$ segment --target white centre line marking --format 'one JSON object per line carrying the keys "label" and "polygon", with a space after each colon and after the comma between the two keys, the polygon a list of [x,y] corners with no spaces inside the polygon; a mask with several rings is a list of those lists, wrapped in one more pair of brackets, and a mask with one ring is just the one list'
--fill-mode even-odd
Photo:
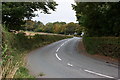
{"label": "white centre line marking", "polygon": [[57,48],[56,52],[58,52],[61,47],[66,43],[70,40],[65,41],[62,45],[61,43],[61,46],[58,48]]}
{"label": "white centre line marking", "polygon": [[64,43],[60,46],[62,47],[65,43]]}
{"label": "white centre line marking", "polygon": [[[115,78],[110,76],[109,76],[95,72],[88,70],[84,70],[84,71],[94,74],[105,77],[110,78]],[[69,41],[70,41],[70,39],[66,41],[55,51],[58,52],[61,47],[66,43]],[[59,57],[58,57],[57,53],[55,54],[59,61],[60,59],[60,61],[63,60]],[[69,63],[66,64],[72,67],[73,65]]]}
{"label": "white centre line marking", "polygon": [[57,53],[56,52],[56,57],[59,58],[57,59],[61,61],[62,59],[58,57]]}
{"label": "white centre line marking", "polygon": [[[59,48],[57,48],[56,52],[58,52],[61,47],[66,43],[70,40],[65,41]],[[60,61],[63,60],[59,57],[58,57],[57,53],[55,54],[59,61],[60,59]],[[72,66],[74,65],[69,65]]]}
{"label": "white centre line marking", "polygon": [[110,78],[115,78],[113,77],[102,74],[95,72],[88,70],[84,70],[84,71],[94,74],[105,77]]}
{"label": "white centre line marking", "polygon": [[69,63],[66,64],[72,67],[73,65]]}
{"label": "white centre line marking", "polygon": [[61,47],[57,48],[56,52],[58,52],[60,48]]}

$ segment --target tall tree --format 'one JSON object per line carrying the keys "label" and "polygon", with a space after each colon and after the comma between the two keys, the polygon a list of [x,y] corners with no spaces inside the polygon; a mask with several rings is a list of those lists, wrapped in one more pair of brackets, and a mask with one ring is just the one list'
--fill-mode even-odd
{"label": "tall tree", "polygon": [[26,20],[26,23],[24,27],[25,30],[32,31],[36,28],[34,26],[36,23],[34,21],[30,20]]}
{"label": "tall tree", "polygon": [[68,34],[74,34],[75,32],[79,34],[81,34],[82,30],[80,26],[76,23],[71,22],[67,24],[65,28],[65,33]]}
{"label": "tall tree", "polygon": [[24,20],[25,18],[30,19],[35,16],[37,15],[33,12],[39,10],[44,13],[49,13],[49,10],[53,10],[53,11],[57,8],[54,6],[58,5],[54,2],[50,2],[46,0],[46,2],[3,2],[2,5],[2,23],[6,25],[7,28],[8,26],[8,29],[13,29],[18,30],[22,28],[20,26],[24,24],[25,23]]}
{"label": "tall tree", "polygon": [[53,32],[55,33],[59,33],[63,34],[64,33],[63,28],[65,28],[63,25],[67,24],[64,22],[54,22],[53,25],[54,25],[53,28]]}
{"label": "tall tree", "polygon": [[34,31],[38,32],[42,31],[45,26],[42,22],[38,21],[39,22],[35,22],[34,27],[35,28]]}
{"label": "tall tree", "polygon": [[43,31],[51,33],[52,31],[53,33],[53,23],[49,23],[51,22],[47,23],[45,27],[44,26]]}
{"label": "tall tree", "polygon": [[109,2],[99,3],[100,2],[94,3],[95,2],[91,3],[88,3],[76,2],[76,5],[73,5],[73,9],[76,11],[76,15],[77,19],[79,22],[79,24],[87,28],[87,32],[88,36],[116,36],[120,35],[120,14],[119,16],[120,8],[120,2],[110,3]]}

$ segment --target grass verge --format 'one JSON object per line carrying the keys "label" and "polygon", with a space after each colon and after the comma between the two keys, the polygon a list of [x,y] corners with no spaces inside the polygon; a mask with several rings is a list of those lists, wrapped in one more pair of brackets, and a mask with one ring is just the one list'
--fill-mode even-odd
{"label": "grass verge", "polygon": [[14,76],[14,78],[35,78],[35,77],[29,74],[29,70],[24,67],[20,67],[16,72]]}
{"label": "grass verge", "polygon": [[39,47],[42,47],[43,46],[59,40],[67,38],[71,38],[67,36],[49,35],[39,35],[37,34],[33,36],[27,36],[23,33],[22,32],[20,33],[16,33],[18,34],[11,33],[5,30],[1,30],[3,31],[2,34],[2,53],[1,58],[2,56],[2,61],[0,63],[2,70],[0,71],[0,75],[1,75],[0,79],[5,78],[34,78],[34,77],[29,75],[29,71],[24,67],[25,63],[24,62],[24,58],[28,52]]}

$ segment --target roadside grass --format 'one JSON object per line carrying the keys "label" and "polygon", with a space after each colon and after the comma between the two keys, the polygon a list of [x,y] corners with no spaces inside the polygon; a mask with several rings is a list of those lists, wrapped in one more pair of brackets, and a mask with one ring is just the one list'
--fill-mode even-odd
{"label": "roadside grass", "polygon": [[16,72],[16,75],[15,73],[14,78],[35,78],[35,77],[29,74],[29,70],[28,69],[24,67],[20,67]]}
{"label": "roadside grass", "polygon": [[0,63],[2,70],[1,72],[0,70],[0,75],[1,75],[0,79],[5,78],[30,78],[34,77],[29,75],[29,71],[23,66],[25,66],[25,62],[24,59],[27,53],[33,50],[34,49],[38,48],[51,43],[62,39],[71,38],[70,36],[50,35],[41,35],[37,34],[33,36],[26,36],[25,33],[21,32],[22,33],[16,33],[18,34],[11,33],[3,29],[2,32],[2,46],[1,44],[2,49],[2,53],[1,58],[2,56],[2,61]]}
{"label": "roadside grass", "polygon": [[41,73],[40,72],[38,76],[42,76],[41,77],[46,75],[42,72]]}
{"label": "roadside grass", "polygon": [[83,42],[88,53],[91,54],[101,54],[105,56],[108,56],[114,58],[120,58],[120,37],[83,37]]}

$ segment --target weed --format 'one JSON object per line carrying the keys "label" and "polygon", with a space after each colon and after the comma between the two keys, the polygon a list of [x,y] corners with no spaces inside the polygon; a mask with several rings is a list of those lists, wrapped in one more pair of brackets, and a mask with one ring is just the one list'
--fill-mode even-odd
{"label": "weed", "polygon": [[41,76],[41,77],[46,75],[42,72],[37,76]]}

